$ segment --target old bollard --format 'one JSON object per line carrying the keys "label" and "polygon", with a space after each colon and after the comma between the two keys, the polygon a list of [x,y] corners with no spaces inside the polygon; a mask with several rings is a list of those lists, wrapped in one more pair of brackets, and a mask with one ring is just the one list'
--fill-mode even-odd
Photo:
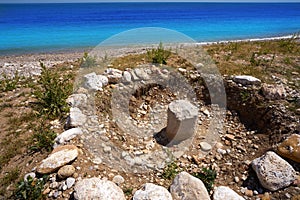
{"label": "old bollard", "polygon": [[188,101],[184,100],[177,100],[170,103],[168,109],[168,116],[166,132],[166,136],[169,142],[168,146],[179,144],[181,142],[185,140],[193,137],[196,125],[198,114],[198,109]]}

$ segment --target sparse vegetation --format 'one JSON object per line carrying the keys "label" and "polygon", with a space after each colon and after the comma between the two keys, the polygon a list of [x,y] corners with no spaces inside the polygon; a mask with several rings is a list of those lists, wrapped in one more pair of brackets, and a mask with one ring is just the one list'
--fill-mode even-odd
{"label": "sparse vegetation", "polygon": [[39,126],[38,126],[34,129],[34,133],[32,137],[33,143],[33,144],[30,148],[31,150],[36,151],[43,151],[41,150],[51,151],[54,143],[54,139],[55,139],[57,135],[56,134],[52,129],[51,131],[50,125],[46,125],[45,122],[42,121]]}
{"label": "sparse vegetation", "polygon": [[69,107],[66,100],[71,93],[73,88],[72,89],[72,84],[70,80],[66,76],[62,77],[56,72],[49,69],[45,67],[43,63],[41,63],[42,72],[39,81],[38,80],[39,85],[35,89],[33,93],[38,100],[37,105],[37,109],[41,114],[45,114],[51,119],[62,117],[69,111]]}
{"label": "sparse vegetation", "polygon": [[83,58],[82,57],[80,67],[84,68],[88,68],[95,67],[97,65],[97,61],[95,57],[93,57],[89,56],[87,52],[85,52]]}
{"label": "sparse vegetation", "polygon": [[48,176],[45,176],[41,178],[33,178],[29,176],[28,177],[26,181],[23,180],[18,183],[16,189],[17,187],[14,197],[19,200],[37,200],[44,199],[44,195],[42,193],[44,186],[48,179]]}
{"label": "sparse vegetation", "polygon": [[176,163],[177,162],[172,162],[168,164],[164,169],[163,174],[162,172],[162,177],[166,179],[171,180],[179,173],[180,173],[180,169]]}
{"label": "sparse vegetation", "polygon": [[147,51],[148,58],[153,62],[151,63],[158,64],[167,64],[167,60],[170,56],[171,55],[171,51],[169,50],[165,50],[163,46],[162,42],[160,42],[158,47],[155,49],[154,49]]}
{"label": "sparse vegetation", "polygon": [[4,92],[11,91],[17,88],[18,83],[19,83],[21,78],[19,76],[17,72],[13,77],[9,77],[5,74],[2,74],[2,78],[3,78],[0,82],[0,91]]}
{"label": "sparse vegetation", "polygon": [[217,176],[217,175],[216,171],[210,168],[201,168],[203,169],[199,172],[191,174],[196,177],[197,178],[198,178],[202,181],[209,192],[213,189],[214,182]]}

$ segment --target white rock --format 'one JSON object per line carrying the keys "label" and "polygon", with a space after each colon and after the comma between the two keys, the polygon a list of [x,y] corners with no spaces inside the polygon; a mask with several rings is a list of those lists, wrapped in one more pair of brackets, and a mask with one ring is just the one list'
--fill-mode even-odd
{"label": "white rock", "polygon": [[265,97],[270,100],[278,100],[286,97],[286,91],[284,87],[282,86],[284,85],[276,85],[262,84],[262,92]]}
{"label": "white rock", "polygon": [[175,177],[171,186],[170,187],[170,191],[174,200],[210,200],[210,198],[205,186],[201,180],[191,175],[186,172],[181,172]]}
{"label": "white rock", "polygon": [[69,189],[73,186],[75,182],[75,178],[70,177],[66,179],[66,184],[68,189]]}
{"label": "white rock", "polygon": [[118,185],[124,183],[125,180],[124,179],[121,175],[118,175],[114,176],[112,181]]}
{"label": "white rock", "polygon": [[171,195],[167,189],[161,186],[156,185],[151,183],[147,183],[143,185],[141,189],[138,190],[134,193],[133,200],[172,200],[172,196]]}
{"label": "white rock", "polygon": [[85,80],[85,85],[84,85],[87,89],[96,90],[101,90],[104,85],[105,87],[108,83],[108,79],[107,77],[102,75],[98,75],[94,72],[91,73],[84,76]]}
{"label": "white rock", "polygon": [[111,68],[109,68],[105,70],[105,74],[108,79],[108,82],[114,84],[119,82],[119,81],[122,77],[122,71],[117,69]]}
{"label": "white rock", "polygon": [[37,168],[37,172],[41,174],[47,174],[51,173],[55,171],[61,167],[69,163],[77,158],[78,154],[78,149],[76,146],[72,145],[66,145],[64,146],[60,146],[54,149],[48,157],[42,161],[40,165]]}
{"label": "white rock", "polygon": [[134,71],[137,77],[138,76],[140,79],[145,80],[149,80],[150,78],[148,74],[143,70],[145,69],[139,68],[135,68]]}
{"label": "white rock", "polygon": [[252,167],[256,173],[260,182],[262,186],[269,190],[274,191],[289,186],[296,178],[296,173],[292,166],[287,162],[275,153],[270,151],[269,151],[261,157],[257,158],[256,159],[252,161]]}
{"label": "white rock", "polygon": [[252,76],[246,75],[242,75],[238,76],[234,76],[233,80],[237,83],[239,83],[243,85],[259,85],[261,82],[261,80],[256,78]]}
{"label": "white rock", "polygon": [[201,150],[205,151],[209,151],[213,148],[212,147],[209,143],[205,142],[200,142],[200,144]]}
{"label": "white rock", "polygon": [[70,113],[68,121],[68,126],[71,127],[77,127],[81,126],[85,123],[87,119],[86,114],[85,116],[79,108],[70,108]]}
{"label": "white rock", "polygon": [[74,191],[74,198],[77,200],[91,200],[89,199],[98,200],[125,200],[125,197],[123,192],[121,188],[120,188],[114,183],[110,181],[106,180],[102,180],[98,178],[90,178],[86,179],[83,179],[79,181],[75,184]]}
{"label": "white rock", "polygon": [[122,79],[124,83],[131,83],[132,79],[131,81],[131,76],[130,72],[126,71],[124,71],[123,74],[123,78]]}
{"label": "white rock", "polygon": [[26,183],[29,176],[30,177],[33,179],[37,176],[36,175],[34,172],[31,172],[26,174],[25,173],[24,180]]}
{"label": "white rock", "polygon": [[213,200],[244,200],[244,198],[239,195],[234,191],[228,187],[224,186],[219,186],[214,189]]}
{"label": "white rock", "polygon": [[87,95],[85,94],[80,93],[78,94],[74,94],[70,95],[66,101],[72,106],[70,107],[76,107],[85,106],[87,103]]}
{"label": "white rock", "polygon": [[56,137],[54,141],[55,141],[56,144],[62,144],[74,138],[78,135],[82,134],[82,130],[79,128],[72,128],[70,129],[66,131],[65,131]]}
{"label": "white rock", "polygon": [[168,117],[167,122],[166,135],[170,142],[169,145],[179,144],[181,142],[192,137],[193,137],[198,116],[198,109],[188,101],[184,100],[177,100],[170,103],[168,109]]}

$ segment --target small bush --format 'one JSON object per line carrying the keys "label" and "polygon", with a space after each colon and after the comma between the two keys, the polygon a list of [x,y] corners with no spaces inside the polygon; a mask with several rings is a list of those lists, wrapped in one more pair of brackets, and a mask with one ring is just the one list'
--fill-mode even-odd
{"label": "small bush", "polygon": [[95,57],[90,57],[87,52],[85,52],[83,58],[82,57],[80,66],[83,68],[87,68],[94,67],[97,65],[97,61]]}
{"label": "small bush", "polygon": [[180,171],[180,170],[176,163],[175,162],[171,162],[173,163],[168,164],[165,168],[162,175],[163,178],[171,180],[175,178],[175,177]]}
{"label": "small bush", "polygon": [[50,125],[44,125],[46,124],[42,121],[39,127],[38,125],[34,130],[35,133],[34,134],[32,137],[33,141],[33,145],[29,148],[33,151],[43,151],[41,150],[51,151],[54,143],[54,139],[56,138],[56,135],[54,131],[50,129]]}
{"label": "small bush", "polygon": [[171,54],[171,52],[167,50],[164,49],[162,42],[160,42],[159,46],[155,49],[154,49],[147,51],[147,54],[148,58],[153,62],[151,63],[160,64],[167,64],[167,60]]}
{"label": "small bush", "polygon": [[213,189],[213,185],[215,180],[217,176],[217,175],[216,171],[211,169],[212,168],[207,169],[209,168],[202,168],[201,172],[198,172],[191,175],[196,176],[194,177],[199,178],[204,184],[208,191],[209,192]]}
{"label": "small bush", "polygon": [[18,74],[17,72],[14,76],[15,77],[9,77],[5,74],[2,75],[3,79],[3,80],[0,81],[0,91],[4,92],[11,91],[17,88],[17,84],[19,83],[20,79],[19,75]]}
{"label": "small bush", "polygon": [[33,180],[33,178],[29,176],[26,181],[23,180],[18,183],[17,186],[15,194],[15,198],[21,200],[40,200],[45,198],[46,197],[42,194],[44,187],[45,183],[47,182],[48,176],[44,176],[44,177],[39,179],[35,178]]}
{"label": "small bush", "polygon": [[40,78],[38,82],[39,86],[35,87],[33,94],[34,94],[38,101],[38,105],[37,108],[40,114],[46,114],[51,119],[58,118],[56,117],[61,117],[69,112],[69,107],[66,100],[72,91],[72,84],[68,78],[63,76],[61,79],[57,72],[46,68],[42,62],[41,64],[42,71]]}

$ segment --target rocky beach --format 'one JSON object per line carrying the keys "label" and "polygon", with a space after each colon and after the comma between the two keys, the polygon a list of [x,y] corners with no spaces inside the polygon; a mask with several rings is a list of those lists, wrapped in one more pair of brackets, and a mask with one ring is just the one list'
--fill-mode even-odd
{"label": "rocky beach", "polygon": [[[1,56],[0,61],[1,85],[0,170],[1,188],[0,199],[24,199],[24,192],[28,195],[40,194],[42,199],[156,199],[202,199],[261,199],[265,200],[290,199],[295,200],[300,198],[299,153],[300,132],[299,119],[300,110],[299,42],[297,38],[277,39],[278,40],[228,42],[201,46],[214,62],[220,74],[198,72],[197,67],[205,68],[205,62],[194,64],[174,53],[165,57],[166,64],[154,64],[148,49],[136,50],[121,50],[116,58],[101,61],[101,71],[91,56],[84,56],[84,52],[79,52],[9,56]],[[44,86],[41,77],[48,73],[47,69],[58,74],[58,79],[73,83],[73,87],[64,100],[70,108],[58,117],[51,117],[35,107],[39,102],[37,88]],[[217,97],[214,103],[213,91],[224,88],[226,105],[219,102]],[[189,89],[180,85],[182,80],[186,81],[195,94],[190,97],[185,92]],[[39,134],[48,140],[48,134],[53,131],[54,137],[44,143],[34,135]],[[185,89],[174,91],[168,84],[176,86],[176,82]],[[178,136],[175,144],[169,145],[174,138],[171,132]],[[188,130],[194,134],[184,135]],[[40,62],[44,64],[46,68],[41,67]],[[89,61],[91,66],[85,67]]]}

